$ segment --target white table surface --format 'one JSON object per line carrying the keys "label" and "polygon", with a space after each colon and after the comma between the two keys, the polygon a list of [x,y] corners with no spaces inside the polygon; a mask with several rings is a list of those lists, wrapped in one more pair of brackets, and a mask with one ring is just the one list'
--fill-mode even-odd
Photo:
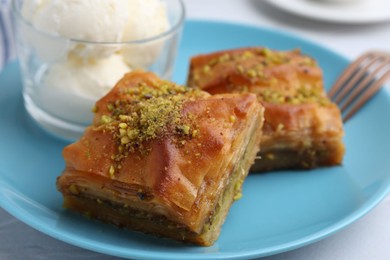
{"label": "white table surface", "polygon": [[[199,19],[218,20],[242,23],[285,30],[316,42],[352,59],[367,50],[378,49],[390,51],[390,23],[386,23],[366,25],[343,25],[335,23],[326,23],[314,21],[294,16],[278,10],[261,0],[184,0],[187,8],[187,17],[191,19]],[[268,260],[326,260],[330,259],[343,260],[369,260],[373,259],[386,260],[390,259],[390,195],[372,211],[356,222],[330,237],[305,247],[288,252],[264,258]],[[119,259],[75,247],[54,239],[31,228],[14,218],[0,208],[0,259],[99,259]]]}

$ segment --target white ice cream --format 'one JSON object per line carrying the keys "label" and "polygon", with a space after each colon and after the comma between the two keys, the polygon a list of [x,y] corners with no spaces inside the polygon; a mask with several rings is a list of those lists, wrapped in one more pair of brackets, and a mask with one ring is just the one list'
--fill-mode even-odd
{"label": "white ice cream", "polygon": [[30,0],[25,2],[22,11],[22,15],[38,29],[46,32],[60,35],[69,38],[101,42],[102,41],[116,42],[121,40],[123,36],[123,32],[129,16],[128,9],[128,0],[53,0],[49,1],[45,0]]}
{"label": "white ice cream", "polygon": [[[36,28],[41,31],[54,35],[66,37],[65,38],[96,42],[121,42],[129,16],[128,6],[129,6],[128,0],[52,0],[31,0],[26,1],[22,9],[22,16]],[[72,46],[70,46],[70,51],[79,56],[86,59],[107,57],[116,51],[115,46],[88,45],[76,42],[72,42]]]}
{"label": "white ice cream", "polygon": [[[169,26],[169,23],[165,6],[161,2],[154,0],[129,0],[130,6],[129,10],[130,10],[129,18],[123,36],[123,41],[131,41],[150,38],[160,34],[168,30]],[[135,68],[146,68],[152,64],[158,55],[162,46],[161,38],[147,44],[136,44],[125,46],[122,50],[125,61],[131,66]]]}
{"label": "white ice cream", "polygon": [[104,95],[117,83],[118,79],[122,78],[125,73],[130,71],[130,69],[124,62],[121,56],[117,54],[114,54],[107,58],[98,60],[94,62],[88,63],[81,66],[74,63],[74,61],[68,61],[61,63],[54,64],[48,71],[44,79],[45,83],[52,88],[62,89],[66,89],[80,96],[87,98],[96,100]]}
{"label": "white ice cream", "polygon": [[[100,43],[103,42],[117,43],[129,41],[146,39],[157,35],[165,31],[169,28],[169,23],[165,6],[160,0],[31,0],[26,1],[22,9],[22,16],[37,29],[53,35],[62,36],[66,38]],[[87,60],[94,59],[103,58],[108,56],[123,49],[125,59],[130,65],[138,67],[144,67],[149,65],[154,61],[148,58],[149,62],[140,59],[140,56],[149,52],[157,52],[153,49],[159,48],[158,44],[150,45],[149,48],[139,48],[133,45],[127,46],[119,44],[107,45],[106,46],[76,42],[72,42],[69,52],[74,55]],[[136,55],[134,62],[131,55]]]}
{"label": "white ice cream", "polygon": [[118,79],[122,78],[124,74],[130,71],[129,67],[124,62],[120,55],[114,54],[107,58],[99,60],[95,62],[84,64],[81,66],[77,65],[73,60],[55,64],[49,68],[43,79],[43,84],[40,89],[39,93],[40,103],[45,110],[50,111],[54,115],[61,118],[75,123],[84,124],[91,121],[93,117],[91,110],[96,100],[103,96],[117,83]]}
{"label": "white ice cream", "polygon": [[[142,68],[146,69],[154,63],[162,48],[162,40],[158,39],[148,44],[130,44],[125,42],[150,38],[158,35],[168,30],[170,26],[165,5],[159,0],[25,0],[21,13],[25,20],[38,30],[46,34],[35,33],[31,34],[25,33],[26,38],[40,59],[48,64],[48,68],[38,92],[40,103],[45,110],[58,117],[71,122],[82,124],[90,123],[92,116],[91,109],[95,101],[106,94],[125,73],[135,68]],[[97,44],[99,43],[113,43],[111,44]]]}

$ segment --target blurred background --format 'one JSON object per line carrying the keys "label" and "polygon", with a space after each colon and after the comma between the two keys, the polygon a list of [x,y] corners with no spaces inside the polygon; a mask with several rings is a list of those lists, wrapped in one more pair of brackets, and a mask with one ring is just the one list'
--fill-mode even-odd
{"label": "blurred background", "polygon": [[[358,3],[343,3],[339,4],[319,2],[312,0],[209,0],[184,0],[187,12],[187,19],[215,20],[247,24],[281,30],[300,36],[327,47],[352,60],[359,55],[368,50],[378,49],[390,52],[390,1],[384,0],[362,0]],[[288,252],[273,256],[264,258],[268,260],[307,259],[338,259],[342,260],[357,259],[390,259],[390,197],[387,197],[379,206],[352,225],[332,236],[314,244]],[[0,209],[0,259],[101,259],[105,260],[118,258],[103,255],[66,244],[43,234],[27,226]],[[14,60],[16,56],[12,34],[13,29],[8,6],[10,0],[0,0],[0,69],[8,62]],[[7,82],[0,82],[1,86]]]}

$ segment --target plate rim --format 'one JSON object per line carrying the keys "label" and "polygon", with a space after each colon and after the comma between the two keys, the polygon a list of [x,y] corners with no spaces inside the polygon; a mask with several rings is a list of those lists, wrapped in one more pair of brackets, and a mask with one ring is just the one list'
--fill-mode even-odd
{"label": "plate rim", "polygon": [[[127,248],[126,254],[111,246],[107,247],[105,243],[93,241],[93,243],[83,238],[69,233],[59,232],[38,219],[32,219],[23,214],[24,209],[21,211],[16,210],[3,196],[0,196],[0,207],[19,220],[31,227],[41,232],[54,238],[69,244],[104,254],[120,257],[142,259],[179,259],[183,258],[190,259],[243,259],[260,257],[272,255],[288,251],[311,244],[327,237],[341,230],[362,217],[369,212],[381,202],[390,192],[390,178],[387,185],[378,190],[376,196],[373,196],[358,208],[343,218],[329,226],[316,232],[293,241],[275,246],[244,251],[230,252],[218,252],[217,254],[209,253],[195,254],[197,253],[184,253],[180,252],[176,253],[156,251],[150,251],[131,248]],[[217,26],[240,27],[244,27],[250,29],[263,31],[272,34],[297,40],[313,47],[319,48],[323,51],[329,52],[347,64],[349,60],[335,51],[321,44],[306,38],[278,28],[265,27],[249,24],[236,22],[216,20],[192,19],[186,19],[186,25],[212,24]],[[20,196],[21,193],[6,182],[1,177],[1,168],[0,171],[0,193],[7,188]],[[9,66],[15,66],[11,69],[18,69],[17,62],[12,62]],[[97,248],[96,245],[104,245]],[[195,256],[188,256],[192,254]]]}
{"label": "plate rim", "polygon": [[[385,23],[390,21],[390,15],[374,16],[365,16],[361,17],[353,16],[337,16],[337,17],[325,15],[320,13],[313,14],[309,12],[305,12],[296,8],[292,5],[293,1],[288,1],[282,0],[284,1],[274,0],[263,0],[268,4],[278,9],[296,16],[302,17],[313,20],[331,23],[350,24],[350,25],[354,24],[358,25],[363,24],[368,24]],[[314,7],[316,3],[310,3],[310,1],[306,1],[298,0],[306,5],[310,7]]]}

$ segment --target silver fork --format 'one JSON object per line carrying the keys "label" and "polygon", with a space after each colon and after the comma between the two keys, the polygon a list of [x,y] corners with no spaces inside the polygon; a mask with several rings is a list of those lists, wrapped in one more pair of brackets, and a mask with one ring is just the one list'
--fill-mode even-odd
{"label": "silver fork", "polygon": [[390,53],[379,51],[371,51],[366,53],[365,53],[359,57],[346,68],[328,93],[329,98],[338,105],[342,113],[344,123],[350,119],[371,97],[373,97],[390,77]]}

